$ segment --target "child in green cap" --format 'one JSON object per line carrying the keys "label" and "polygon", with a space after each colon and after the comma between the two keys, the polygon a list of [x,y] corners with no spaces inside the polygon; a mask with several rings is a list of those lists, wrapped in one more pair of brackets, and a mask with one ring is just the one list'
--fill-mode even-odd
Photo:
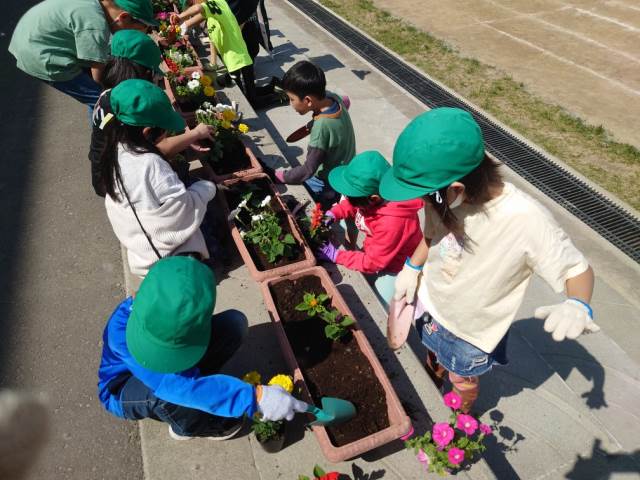
{"label": "child in green cap", "polygon": [[9,51],[16,58],[18,68],[30,75],[44,81],[60,91],[87,105],[90,113],[102,90],[101,86],[103,71],[108,58],[111,33],[125,29],[145,30],[158,23],[154,20],[151,0],[44,0],[27,11],[19,21],[12,35]]}
{"label": "child in green cap", "polygon": [[598,331],[589,302],[593,292],[594,274],[586,259],[543,206],[534,199],[502,179],[498,164],[486,155],[481,130],[469,113],[455,108],[437,108],[415,118],[401,133],[395,145],[393,167],[385,175],[379,187],[382,197],[392,202],[425,197],[426,224],[423,239],[396,279],[394,299],[411,306],[419,335],[429,351],[427,366],[431,377],[441,386],[446,373],[462,401],[461,410],[468,412],[479,393],[479,376],[490,371],[495,364],[506,364],[506,346],[509,328],[523,300],[527,286],[534,273],[538,274],[558,293],[564,292],[568,298],[561,303],[536,309],[534,317],[545,320],[544,328],[557,341],[577,338],[581,333]]}
{"label": "child in green cap", "polygon": [[122,82],[112,89],[110,97],[111,117],[104,119],[107,126],[105,147],[100,160],[102,177],[106,193],[105,202],[107,214],[116,235],[127,250],[129,266],[132,273],[142,277],[157,260],[166,256],[181,253],[192,253],[203,259],[209,258],[209,253],[200,227],[205,216],[208,202],[216,195],[215,183],[200,179],[187,187],[178,177],[156,145],[170,132],[181,132],[185,127],[184,120],[172,107],[163,90],[145,80],[133,79]]}
{"label": "child in green cap", "polygon": [[[96,194],[104,197],[106,193],[100,170],[100,157],[104,148],[105,138],[103,127],[103,121],[111,113],[110,98],[111,89],[123,81],[131,79],[140,79],[153,81],[155,77],[164,75],[158,67],[162,60],[161,53],[158,47],[148,35],[136,30],[120,30],[113,35],[111,43],[111,55],[104,69],[103,84],[106,89],[100,96],[94,108],[92,119],[92,133],[89,154],[89,159],[91,163],[92,183]],[[164,138],[155,145],[165,158],[170,159],[190,146],[196,150],[203,151],[209,149],[196,144],[200,140],[207,139],[212,140],[215,131],[214,127],[202,123],[191,129],[187,129],[185,133]]]}
{"label": "child in green cap", "polygon": [[160,260],[152,267],[135,297],[126,299],[115,309],[104,330],[102,358],[99,369],[98,396],[105,409],[115,416],[130,420],[154,419],[168,424],[169,435],[176,440],[186,440],[196,437],[207,437],[214,440],[224,440],[232,437],[241,429],[244,416],[252,417],[258,411],[266,421],[291,420],[296,412],[306,412],[308,404],[294,398],[280,386],[252,385],[232,376],[217,373],[239,348],[247,331],[247,319],[240,311],[229,310],[215,314],[216,284],[212,270],[193,258],[177,256]]}
{"label": "child in green cap", "polygon": [[379,195],[379,184],[383,176],[390,168],[389,164],[378,151],[367,151],[355,156],[347,166],[336,167],[329,173],[328,180],[331,187],[346,198],[326,212],[327,224],[336,220],[355,219],[355,224],[365,237],[362,251],[341,249],[329,242],[320,247],[317,253],[320,259],[332,262],[363,273],[371,280],[379,296],[387,307],[394,293],[395,277],[402,269],[406,257],[413,252],[422,239],[422,233],[417,212],[423,208],[423,201],[419,199],[399,202],[386,202]]}
{"label": "child in green cap", "polygon": [[305,184],[310,190],[315,200],[327,208],[338,200],[338,196],[328,183],[328,175],[333,168],[348,164],[355,155],[356,146],[354,131],[348,111],[348,105],[339,96],[326,91],[326,80],[323,70],[309,61],[300,61],[292,66],[285,74],[282,81],[283,88],[288,96],[292,107],[298,114],[305,115],[311,112],[313,116],[308,149],[304,164],[287,170],[275,170],[275,177],[279,182],[290,184]]}

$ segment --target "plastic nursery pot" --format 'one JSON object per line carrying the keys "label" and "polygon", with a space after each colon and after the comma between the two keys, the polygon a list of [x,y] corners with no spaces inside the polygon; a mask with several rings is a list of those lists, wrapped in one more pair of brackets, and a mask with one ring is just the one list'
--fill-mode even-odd
{"label": "plastic nursery pot", "polygon": [[217,100],[216,96],[202,99],[201,101],[194,101],[193,110],[187,110],[184,105],[179,102],[173,87],[166,76],[164,79],[165,92],[167,95],[174,108],[184,119],[187,125],[191,128],[195,127],[196,123],[195,111],[203,101],[208,101],[215,104]]}
{"label": "plastic nursery pot", "polygon": [[252,150],[245,144],[249,142],[248,139],[243,142],[238,140],[243,143],[246,155],[249,159],[251,166],[246,169],[218,175],[215,170],[215,166],[211,165],[214,173],[213,178],[215,183],[219,184],[228,185],[236,179],[263,172],[262,167]]}
{"label": "plastic nursery pot", "polygon": [[[382,430],[342,446],[338,447],[332,443],[325,427],[313,425],[312,429],[326,458],[333,463],[353,458],[373,449],[405,436],[411,430],[411,422],[404,410],[397,395],[370,344],[356,323],[352,332],[359,348],[369,362],[377,378],[385,393],[389,426]],[[342,313],[355,318],[347,306],[325,269],[318,267],[312,267],[304,270],[300,270],[286,277],[266,280],[260,286],[268,312],[276,331],[276,335],[288,366],[294,373],[294,383],[301,386],[302,392],[310,402],[311,396],[297,361],[282,324],[269,287],[285,280],[293,280],[306,276],[315,276],[319,278],[323,287],[332,300],[332,305]]]}
{"label": "plastic nursery pot", "polygon": [[[286,219],[292,233],[298,245],[302,248],[304,256],[302,260],[277,267],[269,269],[259,269],[248,250],[233,219],[228,220],[228,222],[232,237],[243,260],[249,271],[251,276],[255,281],[260,282],[314,266],[316,263],[316,259],[299,230],[289,210],[281,199],[272,182],[266,174],[259,173],[249,175],[231,180],[226,185],[230,187],[242,182],[250,182],[261,179],[267,182],[269,186],[271,196],[279,205],[286,215]],[[218,191],[225,215],[228,218],[230,214],[230,209],[224,191]]]}
{"label": "plastic nursery pot", "polygon": [[263,450],[269,453],[276,453],[282,450],[284,447],[286,439],[286,422],[283,422],[279,430],[279,435],[264,441],[259,440],[256,436],[256,438]]}

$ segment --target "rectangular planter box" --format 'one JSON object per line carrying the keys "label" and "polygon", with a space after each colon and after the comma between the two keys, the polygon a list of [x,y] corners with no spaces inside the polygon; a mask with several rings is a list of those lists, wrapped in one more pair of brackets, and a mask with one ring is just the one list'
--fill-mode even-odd
{"label": "rectangular planter box", "polygon": [[[203,73],[203,66],[201,61],[196,50],[193,45],[187,37],[181,37],[186,46],[193,52],[192,56],[195,62],[195,65],[188,67],[184,67],[184,71],[185,75],[189,75],[196,71]],[[163,57],[164,60],[164,54]]]}
{"label": "rectangular planter box", "polygon": [[[388,411],[389,427],[341,447],[337,447],[333,445],[325,428],[321,426],[312,427],[325,457],[333,463],[353,458],[380,446],[400,438],[409,432],[411,428],[411,421],[405,412],[383,368],[365,336],[356,323],[354,327],[353,334],[361,351],[369,361],[375,373],[377,378],[385,392]],[[355,318],[347,306],[325,269],[321,267],[312,267],[281,278],[267,280],[260,285],[267,309],[276,331],[277,337],[289,368],[294,372],[294,381],[297,385],[301,384],[303,392],[311,402],[311,396],[282,324],[270,291],[270,286],[286,280],[293,280],[309,275],[319,277],[324,288],[331,299],[332,306],[338,309],[341,313]]]}
{"label": "rectangular planter box", "polygon": [[[261,173],[248,175],[228,181],[227,186],[233,186],[240,182],[250,182],[256,179],[265,179],[269,182],[272,198],[276,200],[286,215],[292,234],[298,243],[302,247],[304,254],[304,260],[299,261],[268,270],[259,270],[255,264],[245,244],[235,223],[232,219],[228,221],[232,237],[244,262],[249,270],[251,276],[255,281],[259,282],[278,277],[316,265],[316,259],[299,230],[289,210],[281,199],[279,194],[275,189],[268,176]],[[230,213],[230,209],[223,191],[219,191],[220,196],[225,215],[228,219]]]}
{"label": "rectangular planter box", "polygon": [[[187,125],[191,128],[195,127],[196,124],[195,111],[183,111],[180,106],[177,100],[177,97],[168,79],[165,76],[164,81],[165,91],[168,97],[174,108],[184,119]],[[217,95],[206,100],[214,104],[218,102]]]}

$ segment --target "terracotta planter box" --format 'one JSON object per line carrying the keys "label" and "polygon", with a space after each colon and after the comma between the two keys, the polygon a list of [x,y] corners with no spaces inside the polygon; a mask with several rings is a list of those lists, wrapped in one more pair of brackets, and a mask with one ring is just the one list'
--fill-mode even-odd
{"label": "terracotta planter box", "polygon": [[[178,101],[175,93],[172,86],[167,78],[165,76],[164,80],[165,92],[167,95],[174,108],[184,119],[187,125],[192,129],[196,124],[195,111],[183,111]],[[216,96],[207,99],[202,101],[208,101],[214,104],[218,102],[218,100]]]}
{"label": "terracotta planter box", "polygon": [[217,174],[213,165],[212,169],[214,173],[213,178],[216,184],[228,185],[234,183],[234,180],[245,177],[249,175],[258,174],[263,172],[262,167],[253,152],[249,147],[245,146],[245,151],[250,160],[251,166],[250,168],[225,174]]}
{"label": "terracotta planter box", "polygon": [[[319,426],[312,427],[325,456],[331,462],[338,462],[353,458],[380,446],[401,438],[411,430],[411,421],[405,412],[383,368],[365,336],[356,323],[353,330],[353,335],[361,351],[369,362],[377,379],[385,393],[389,426],[377,432],[342,446],[338,447],[333,444],[325,427]],[[307,276],[314,276],[319,278],[323,287],[331,299],[331,305],[342,313],[355,318],[347,306],[325,269],[318,267],[312,267],[304,270],[300,270],[286,277],[268,280],[260,285],[267,309],[276,331],[277,337],[289,368],[294,372],[294,381],[310,402],[312,397],[286,333],[273,299],[270,287],[286,280],[294,280]]]}
{"label": "terracotta planter box", "polygon": [[[255,263],[242,238],[234,220],[232,219],[228,221],[232,237],[244,262],[249,270],[251,276],[255,281],[259,282],[278,277],[316,265],[316,258],[299,231],[297,226],[290,212],[284,203],[267,175],[261,173],[257,173],[234,179],[227,182],[227,186],[232,186],[242,182],[250,182],[257,179],[263,179],[267,181],[271,190],[270,194],[286,215],[286,218],[292,234],[303,251],[304,259],[282,266],[266,270],[260,270]],[[224,191],[219,191],[221,201],[225,215],[228,218],[230,214],[230,209]]]}
{"label": "terracotta planter box", "polygon": [[[184,71],[185,75],[189,75],[196,71],[203,73],[203,65],[200,59],[196,50],[193,45],[187,37],[181,37],[187,47],[193,52],[192,56],[195,62],[194,66],[184,67]],[[163,59],[165,58],[163,51]]]}

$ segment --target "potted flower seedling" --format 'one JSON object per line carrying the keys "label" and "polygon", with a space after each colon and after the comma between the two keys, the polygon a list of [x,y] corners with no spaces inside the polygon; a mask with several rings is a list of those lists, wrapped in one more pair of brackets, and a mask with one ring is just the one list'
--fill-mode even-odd
{"label": "potted flower seedling", "polygon": [[[286,421],[277,421],[263,420],[258,413],[252,419],[251,429],[262,448],[269,453],[275,453],[283,449],[286,439]],[[291,393],[294,387],[292,377],[285,374],[278,374],[271,378],[268,383],[269,386],[277,385],[281,386],[286,392]],[[248,373],[243,377],[243,380],[254,385],[261,384],[261,376],[256,370]]]}
{"label": "potted flower seedling", "polygon": [[205,101],[195,113],[196,122],[214,126],[216,130],[214,142],[206,141],[202,144],[211,149],[207,152],[203,152],[199,157],[202,161],[209,163],[216,175],[215,183],[222,183],[230,179],[244,176],[253,173],[260,173],[262,169],[254,154],[243,144],[241,137],[250,130],[247,125],[238,121],[240,116],[234,106],[219,103],[215,105]]}
{"label": "potted flower seedling", "polygon": [[491,427],[478,421],[473,415],[462,413],[459,408],[462,402],[460,396],[453,391],[444,395],[444,404],[453,410],[448,422],[435,423],[431,430],[422,435],[405,441],[406,448],[413,450],[418,460],[427,471],[444,475],[464,467],[468,462],[472,461],[477,454],[484,452],[486,448],[483,444],[485,438],[492,433]]}
{"label": "potted flower seedling", "polygon": [[181,32],[179,25],[173,25],[169,23],[168,19],[168,15],[166,12],[158,13],[157,19],[164,18],[164,20],[159,20],[158,33],[159,36],[158,43],[164,46],[170,45],[176,42],[177,39]]}
{"label": "potted flower seedling", "polygon": [[312,293],[305,293],[303,297],[303,301],[294,308],[299,311],[305,311],[309,317],[319,316],[326,324],[324,329],[325,336],[331,340],[336,341],[345,336],[349,331],[349,327],[355,324],[355,320],[348,315],[343,315],[338,309],[334,308],[329,309],[325,307],[325,303],[330,297],[326,294],[321,294],[317,295]]}
{"label": "potted flower seedling", "polygon": [[164,59],[170,71],[165,78],[165,82],[168,83],[167,92],[172,100],[176,103],[177,108],[187,121],[191,120],[195,120],[195,112],[203,102],[213,99],[216,93],[215,89],[211,86],[212,82],[211,77],[203,74],[199,71],[195,71],[190,74],[186,74],[172,59]]}
{"label": "potted flower seedling", "polygon": [[241,237],[247,242],[251,243],[257,246],[262,254],[266,257],[268,263],[272,264],[282,257],[291,257],[293,252],[292,249],[296,242],[292,234],[284,231],[280,225],[280,221],[275,211],[271,205],[271,196],[269,195],[258,202],[253,200],[253,192],[248,192],[238,207],[240,211],[244,210],[250,214],[250,222],[247,223],[241,219],[240,212],[235,217],[244,228],[240,233]]}
{"label": "potted flower seedling", "polygon": [[302,232],[312,248],[315,250],[329,240],[331,233],[331,231],[326,222],[326,217],[324,212],[320,203],[316,203],[309,217],[303,213],[298,215],[296,219]]}

